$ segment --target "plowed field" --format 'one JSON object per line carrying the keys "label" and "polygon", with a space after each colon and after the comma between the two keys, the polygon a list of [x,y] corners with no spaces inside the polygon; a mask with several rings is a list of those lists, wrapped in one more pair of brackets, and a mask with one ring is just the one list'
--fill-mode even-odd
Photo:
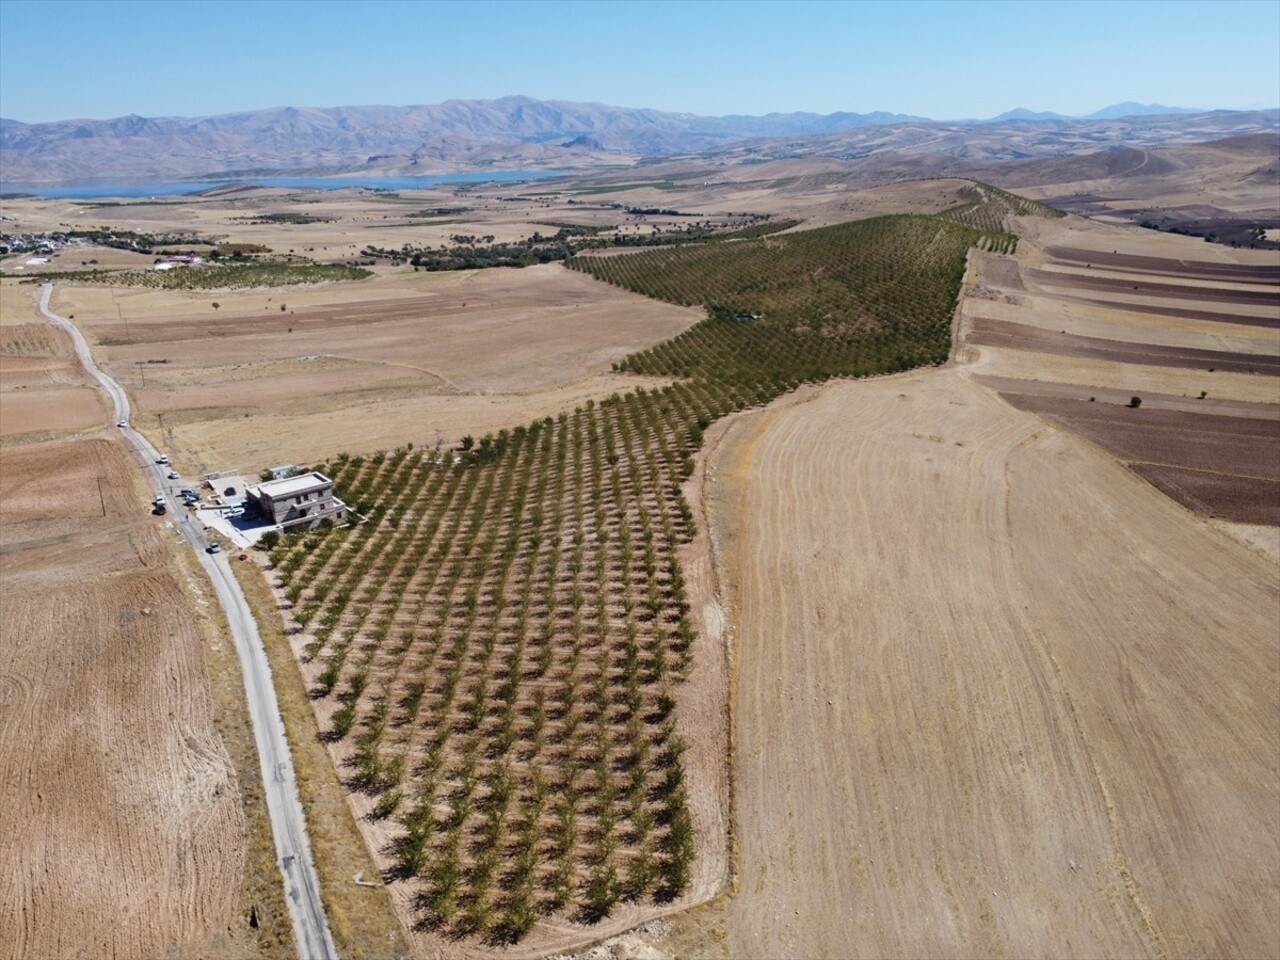
{"label": "plowed field", "polygon": [[0,465],[0,856],[0,955],[8,957],[148,957],[182,955],[244,955],[252,952],[239,911],[244,864],[244,822],[237,779],[223,742],[214,728],[205,647],[197,615],[181,587],[157,521],[147,515],[122,444],[114,440],[87,440],[5,449]]}
{"label": "plowed field", "polygon": [[822,388],[808,402],[786,401],[733,423],[709,464],[708,507],[737,627],[735,768],[740,890],[728,909],[729,954],[736,957],[958,956],[1274,956],[1280,953],[1280,815],[1275,790],[1280,767],[1279,582],[1276,566],[1187,512],[1090,444],[1000,400],[953,369]]}

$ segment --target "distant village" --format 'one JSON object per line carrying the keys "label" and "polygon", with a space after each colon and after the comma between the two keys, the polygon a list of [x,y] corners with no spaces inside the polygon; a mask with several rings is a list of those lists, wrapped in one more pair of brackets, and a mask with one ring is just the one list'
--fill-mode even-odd
{"label": "distant village", "polygon": [[[13,269],[22,269],[27,266],[39,267],[47,264],[65,249],[80,247],[108,247],[148,255],[153,253],[155,247],[207,242],[189,235],[157,236],[127,232],[70,230],[15,234],[0,233],[0,257],[27,255],[27,260]],[[197,253],[186,252],[158,255],[153,269],[162,270],[204,262],[205,256]],[[95,264],[97,260],[87,260],[87,264]]]}

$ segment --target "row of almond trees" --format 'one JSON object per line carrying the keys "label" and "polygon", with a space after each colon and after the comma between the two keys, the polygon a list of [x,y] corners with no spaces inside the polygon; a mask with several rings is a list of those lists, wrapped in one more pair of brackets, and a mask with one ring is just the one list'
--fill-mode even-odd
{"label": "row of almond trees", "polygon": [[[368,515],[354,530],[307,533],[276,545],[270,555],[316,668],[315,693],[351,789],[368,795],[369,816],[393,822],[392,879],[410,885],[421,923],[448,934],[508,942],[522,938],[541,917],[557,915],[597,921],[623,900],[672,900],[689,887],[695,843],[675,708],[695,637],[678,549],[694,534],[694,519],[681,490],[708,425],[730,411],[766,402],[802,382],[891,371],[946,358],[950,316],[968,247],[985,236],[969,228],[930,217],[880,223],[705,247],[598,260],[586,268],[605,277],[609,264],[630,260],[630,285],[678,284],[682,290],[705,289],[704,302],[731,303],[741,292],[744,257],[759,274],[751,288],[775,293],[751,302],[765,318],[743,323],[725,306],[684,334],[624,362],[629,370],[682,378],[668,388],[632,392],[503,432],[461,459],[407,448],[366,458],[341,456],[328,466],[340,494]],[[831,315],[830,284],[806,281],[815,271],[850,275],[838,315]],[[898,261],[896,287],[884,278],[885,259]],[[763,259],[749,246],[767,244],[775,256]],[[809,289],[811,314],[796,287]]]}

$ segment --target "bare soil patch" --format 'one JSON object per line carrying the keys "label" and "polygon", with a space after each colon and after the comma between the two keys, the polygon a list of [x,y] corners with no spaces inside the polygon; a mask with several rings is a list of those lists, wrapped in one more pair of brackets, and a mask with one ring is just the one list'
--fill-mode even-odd
{"label": "bare soil patch", "polygon": [[1169,465],[1131,463],[1130,467],[1139,475],[1150,481],[1155,487],[1185,506],[1203,515],[1221,518],[1234,523],[1280,528],[1280,481],[1236,476],[1215,472],[1201,472]]}
{"label": "bare soil patch", "polygon": [[1081,264],[1136,273],[1147,273],[1165,276],[1272,285],[1280,285],[1280,266],[1264,264],[1240,264],[1148,256],[1093,249],[1052,245],[1045,248],[1045,254],[1057,263]]}
{"label": "bare soil patch", "polygon": [[1242,289],[1226,287],[1200,287],[1183,284],[1154,282],[1138,275],[1122,278],[1040,270],[1031,270],[1029,276],[1040,284],[1084,290],[1121,293],[1146,297],[1171,298],[1178,300],[1209,301],[1232,305],[1256,305],[1280,309],[1280,292],[1262,289]]}
{"label": "bare soil patch", "polygon": [[1005,406],[953,370],[826,387],[810,401],[739,419],[708,466],[712,521],[726,557],[727,595],[739,611],[735,708],[736,797],[741,886],[727,913],[730,955],[802,957],[974,955],[1273,955],[1280,949],[1280,847],[1274,785],[1280,753],[1274,614],[1280,595],[1275,566],[1163,497],[1096,448]]}
{"label": "bare soil patch", "polygon": [[1003,394],[1004,398],[1017,408],[1038,413],[1102,445],[1186,505],[1199,512],[1245,523],[1280,525],[1280,418],[1238,418],[1097,403],[1079,400]]}
{"label": "bare soil patch", "polygon": [[1118,362],[1275,376],[1280,376],[1280,356],[1273,356],[1120,341],[1051,331],[1035,326],[979,317],[972,321],[966,341],[971,344],[1009,347],[1052,354],[1099,359]]}

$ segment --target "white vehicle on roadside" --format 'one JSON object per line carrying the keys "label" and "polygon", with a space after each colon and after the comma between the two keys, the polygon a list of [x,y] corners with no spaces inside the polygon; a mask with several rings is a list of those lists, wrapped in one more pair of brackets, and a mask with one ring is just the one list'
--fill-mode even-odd
{"label": "white vehicle on roadside", "polygon": [[167,465],[170,463],[169,459],[166,455],[162,454],[157,457],[155,462],[160,465]]}

